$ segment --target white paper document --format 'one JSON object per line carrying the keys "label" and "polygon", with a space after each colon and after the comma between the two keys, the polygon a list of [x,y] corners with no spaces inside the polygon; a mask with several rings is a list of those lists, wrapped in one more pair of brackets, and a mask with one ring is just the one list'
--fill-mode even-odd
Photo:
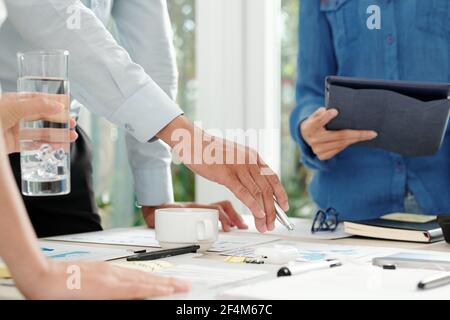
{"label": "white paper document", "polygon": [[39,245],[42,253],[49,259],[60,261],[106,261],[126,257],[134,254],[130,250],[111,248],[103,248],[87,246],[58,243],[51,241],[44,241],[40,240]]}
{"label": "white paper document", "polygon": [[143,228],[117,228],[103,231],[85,233],[70,235],[59,236],[48,238],[48,240],[63,241],[86,243],[109,244],[115,245],[138,246],[160,248],[158,241],[155,238],[155,232],[153,229]]}
{"label": "white paper document", "polygon": [[417,283],[426,277],[437,273],[432,270],[405,269],[387,270],[367,264],[368,265],[349,265],[318,271],[314,271],[294,276],[278,278],[227,290],[219,295],[218,298],[225,299],[250,299],[297,300],[348,299],[357,300],[376,299],[380,300],[413,299],[421,300],[432,299],[448,299],[450,295],[450,285],[430,290],[417,290]]}
{"label": "white paper document", "polygon": [[[351,235],[344,232],[344,227],[342,223],[338,225],[337,229],[332,232],[328,231],[313,233],[311,231],[312,220],[308,219],[294,218],[288,218],[294,224],[295,228],[293,231],[289,231],[287,228],[281,225],[277,220],[275,226],[275,230],[268,232],[267,234],[276,236],[280,236],[304,239],[331,240],[351,237]],[[237,231],[242,233],[249,232],[254,233],[258,233],[257,229],[256,229],[253,216],[247,215],[243,216],[245,223],[249,226],[248,230]]]}
{"label": "white paper document", "polygon": [[[361,262],[370,262],[374,257],[386,255],[398,252],[398,249],[364,246],[338,245],[333,245],[313,243],[303,242],[296,242],[287,240],[287,241],[277,241],[275,245],[295,247],[298,251],[298,255],[295,261],[302,262],[310,262],[321,261],[329,259],[339,259],[344,261]],[[221,253],[222,255],[229,256],[238,256],[250,258],[257,258],[255,252],[257,248],[239,248]],[[271,244],[266,245],[271,247]]]}
{"label": "white paper document", "polygon": [[167,276],[189,281],[194,285],[209,287],[215,287],[227,284],[244,281],[267,274],[267,271],[253,270],[247,270],[227,268],[220,268],[186,264],[181,264],[172,268],[168,268],[155,272],[156,275]]}
{"label": "white paper document", "polygon": [[269,236],[246,235],[232,234],[220,233],[218,241],[207,251],[212,252],[222,252],[239,248],[245,248],[243,247],[253,246],[273,242],[281,238]]}
{"label": "white paper document", "polygon": [[[155,237],[155,232],[153,229],[143,228],[120,228],[102,231],[62,236],[58,236],[49,238],[46,240],[59,241],[105,244],[149,247],[160,248],[159,244]],[[208,251],[211,252],[221,252],[241,247],[256,245],[273,241],[278,240],[278,237],[251,235],[252,234],[245,235],[234,233],[232,234],[220,233],[218,240]]]}

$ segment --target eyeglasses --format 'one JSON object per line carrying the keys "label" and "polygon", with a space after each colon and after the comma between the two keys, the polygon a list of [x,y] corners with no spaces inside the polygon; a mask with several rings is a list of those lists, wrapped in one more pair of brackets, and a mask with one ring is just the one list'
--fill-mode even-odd
{"label": "eyeglasses", "polygon": [[328,208],[327,210],[323,211],[324,210],[319,210],[316,214],[314,218],[313,223],[311,228],[311,232],[314,233],[322,231],[330,231],[332,232],[336,230],[339,223],[338,217],[339,213],[336,209],[332,208]]}

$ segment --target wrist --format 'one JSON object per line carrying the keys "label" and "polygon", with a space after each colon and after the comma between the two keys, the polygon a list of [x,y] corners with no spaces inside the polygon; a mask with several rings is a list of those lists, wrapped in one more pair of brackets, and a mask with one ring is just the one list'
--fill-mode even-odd
{"label": "wrist", "polygon": [[172,148],[179,143],[179,139],[177,139],[178,133],[177,135],[177,130],[179,130],[178,132],[191,135],[191,138],[194,131],[194,127],[193,123],[184,116],[178,116],[172,121],[163,128],[156,136],[162,140],[166,143]]}
{"label": "wrist", "polygon": [[162,130],[156,136],[167,143],[172,149],[174,154],[178,159],[180,161],[186,165],[195,164],[201,164],[203,159],[203,151],[207,145],[208,145],[212,142],[213,138],[200,128],[196,126],[184,116],[179,116],[170,123]]}

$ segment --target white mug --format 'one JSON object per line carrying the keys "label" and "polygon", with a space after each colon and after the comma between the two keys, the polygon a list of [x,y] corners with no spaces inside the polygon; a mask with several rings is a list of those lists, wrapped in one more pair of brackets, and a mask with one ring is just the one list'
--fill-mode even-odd
{"label": "white mug", "polygon": [[155,229],[156,239],[163,249],[168,249],[183,246],[200,244],[200,251],[205,251],[211,247],[217,240],[218,236],[218,220],[219,214],[218,210],[212,209],[180,208],[169,208],[165,209],[157,209],[155,215]]}

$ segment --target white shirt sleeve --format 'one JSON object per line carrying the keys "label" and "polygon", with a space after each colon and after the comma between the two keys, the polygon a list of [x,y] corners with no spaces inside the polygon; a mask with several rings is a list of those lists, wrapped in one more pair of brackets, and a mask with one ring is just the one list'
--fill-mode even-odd
{"label": "white shirt sleeve", "polygon": [[0,0],[0,27],[1,27],[3,23],[6,19],[7,17],[7,13],[5,5],[3,1],[4,0]]}
{"label": "white shirt sleeve", "polygon": [[[178,78],[172,35],[172,30],[165,0],[153,0],[149,1],[137,0],[115,0],[113,8],[113,16],[117,31],[117,36],[121,45],[127,50],[133,61],[143,67],[146,72],[167,94],[171,99],[175,99],[177,90]],[[127,139],[128,156],[134,177],[137,200],[140,205],[158,205],[173,202],[173,193],[171,169],[171,157],[170,148],[163,142],[159,140],[149,143],[141,143],[128,134]]]}
{"label": "white shirt sleeve", "polygon": [[[140,142],[145,142],[151,139],[166,125],[183,112],[176,104],[137,63],[133,62],[126,50],[119,45],[92,12],[79,1],[75,0],[5,0],[11,22],[23,38],[37,48],[47,49],[67,49],[71,54],[69,71],[70,75],[72,94],[75,98],[95,112],[124,129]],[[73,14],[79,15],[79,26],[69,25]]]}

